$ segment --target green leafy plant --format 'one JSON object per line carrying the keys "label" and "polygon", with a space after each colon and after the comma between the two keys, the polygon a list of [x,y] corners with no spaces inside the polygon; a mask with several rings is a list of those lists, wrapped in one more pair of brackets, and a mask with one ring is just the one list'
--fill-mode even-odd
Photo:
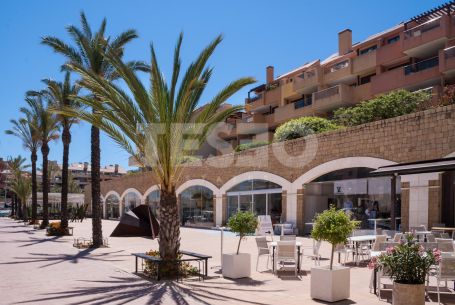
{"label": "green leafy plant", "polygon": [[69,235],[68,229],[67,228],[62,226],[61,223],[62,222],[51,222],[47,230],[47,235],[50,236],[60,236]]}
{"label": "green leafy plant", "polygon": [[250,149],[267,145],[271,144],[270,143],[269,141],[255,141],[253,142],[247,143],[238,145],[235,149],[236,152],[238,152]]}
{"label": "green leafy plant", "polygon": [[384,95],[379,96],[370,100],[362,102],[354,107],[344,108],[340,108],[334,111],[334,120],[337,124],[345,126],[353,126],[375,121],[399,116],[411,113],[416,111],[430,99],[430,94],[424,91],[410,92],[406,90],[397,90]]}
{"label": "green leafy plant", "polygon": [[237,254],[239,254],[240,246],[241,241],[246,235],[254,233],[258,225],[257,217],[251,212],[244,212],[240,211],[234,215],[229,218],[228,222],[228,226],[231,231],[239,234],[239,241],[237,249]]}
{"label": "green leafy plant", "polygon": [[[186,262],[181,262],[179,265],[179,274],[184,277],[199,275],[199,269]],[[145,263],[144,273],[151,277],[156,277],[158,273],[158,264],[147,260]],[[145,254],[153,257],[160,258],[160,252],[156,250],[151,250],[145,253]],[[160,268],[160,273],[166,275],[168,272],[166,265],[162,265]],[[182,258],[182,254],[179,252],[177,259],[178,260]]]}
{"label": "green leafy plant", "polygon": [[285,141],[320,133],[335,130],[342,128],[333,122],[324,118],[314,117],[302,117],[295,119],[291,120],[279,126],[276,130],[274,136],[274,141],[277,142]]}
{"label": "green leafy plant", "polygon": [[312,232],[311,233],[312,238],[319,241],[325,241],[329,242],[332,246],[331,253],[330,266],[330,270],[332,270],[333,264],[333,260],[334,252],[336,245],[341,243],[345,243],[348,237],[352,234],[353,230],[357,228],[359,223],[355,221],[350,220],[350,217],[342,210],[338,210],[332,205],[328,210],[316,215]]}
{"label": "green leafy plant", "polygon": [[369,264],[369,269],[382,269],[384,273],[392,278],[395,282],[403,284],[424,284],[428,273],[430,271],[430,267],[440,261],[442,252],[437,249],[429,250],[425,251],[422,245],[417,244],[416,240],[412,234],[408,234],[406,237],[406,241],[394,247],[387,248],[386,252],[378,256],[372,258]]}

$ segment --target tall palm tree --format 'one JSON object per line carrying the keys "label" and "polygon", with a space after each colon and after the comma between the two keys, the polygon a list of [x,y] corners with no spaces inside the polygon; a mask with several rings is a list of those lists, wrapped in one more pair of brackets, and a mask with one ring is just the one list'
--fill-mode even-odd
{"label": "tall palm tree", "polygon": [[6,134],[13,135],[17,137],[22,140],[23,145],[30,153],[32,172],[32,177],[31,181],[32,189],[32,210],[31,217],[32,223],[35,223],[37,219],[37,174],[36,169],[37,155],[37,151],[40,145],[40,140],[36,131],[34,127],[38,118],[33,116],[29,113],[24,116],[26,117],[18,120],[11,120],[12,128],[5,131]]}
{"label": "tall palm tree", "polygon": [[[58,82],[54,80],[46,79],[42,80],[48,88],[38,93],[46,97],[52,107],[57,109],[69,107],[77,111],[81,110],[81,103],[74,100],[73,96],[77,96],[80,90],[80,86],[71,84],[70,76],[70,72],[65,72],[65,78],[63,82]],[[65,229],[68,225],[68,189],[69,183],[68,179],[69,155],[69,148],[71,141],[71,134],[70,130],[73,124],[78,122],[77,118],[60,115],[58,117],[62,129],[63,157],[61,176],[62,180],[61,195],[61,227]]]}
{"label": "tall palm tree", "polygon": [[16,195],[19,199],[19,205],[18,209],[23,212],[22,213],[22,219],[27,222],[27,212],[26,203],[28,198],[32,192],[31,183],[30,179],[22,176],[23,175],[19,175],[13,180],[11,185],[11,189]]}
{"label": "tall palm tree", "polygon": [[[182,170],[182,160],[184,156],[192,153],[203,143],[214,126],[242,107],[238,106],[223,110],[220,106],[232,95],[245,86],[254,82],[253,78],[242,78],[230,83],[216,95],[199,111],[195,112],[201,97],[212,74],[212,68],[207,67],[207,62],[222,39],[221,35],[212,41],[189,66],[180,80],[180,51],[183,35],[180,35],[175,49],[173,71],[171,82],[167,84],[160,70],[154,49],[151,48],[150,90],[146,89],[132,69],[127,66],[114,52],[109,52],[106,56],[131,91],[132,98],[118,86],[89,71],[82,70],[77,66],[70,67],[82,75],[82,84],[93,92],[98,99],[77,98],[97,111],[97,117],[89,112],[76,113],[69,108],[66,115],[76,115],[105,131],[112,139],[140,162],[151,167],[160,184],[160,220],[159,249],[161,258],[167,263],[172,277],[177,272],[175,264],[171,263],[177,258],[180,245],[180,223],[175,188]],[[186,141],[189,134],[194,141]]]}
{"label": "tall palm tree", "polygon": [[[78,70],[94,74],[106,80],[112,80],[118,77],[118,75],[109,62],[105,59],[104,54],[107,52],[112,52],[122,57],[125,45],[137,37],[136,30],[128,30],[122,33],[113,39],[105,36],[106,22],[104,18],[97,32],[93,33],[84,13],[82,11],[80,15],[81,23],[81,29],[71,25],[66,28],[73,41],[74,46],[68,45],[63,41],[55,37],[47,36],[42,38],[42,43],[49,46],[56,52],[65,56],[67,60],[64,68],[72,70],[76,66]],[[100,179],[100,135],[99,128],[92,126],[91,131],[91,185],[92,207],[92,231],[93,247],[98,247],[102,245],[101,204]],[[144,69],[144,65],[140,62],[133,61],[129,63],[129,67],[137,69]],[[95,109],[93,112],[96,115]]]}
{"label": "tall palm tree", "polygon": [[[11,187],[14,183],[16,181],[21,177],[23,173],[29,166],[30,165],[26,164],[26,159],[24,158],[20,155],[17,155],[19,156],[13,158],[9,157],[7,161],[8,167],[10,171],[9,181],[8,182],[10,190],[12,188]],[[16,211],[16,216],[20,217],[21,219],[23,215],[22,213],[22,209],[20,209],[19,196],[13,191],[15,195],[14,202],[15,209]]]}
{"label": "tall palm tree", "polygon": [[57,115],[49,111],[47,102],[43,102],[43,98],[39,95],[34,95],[31,91],[31,95],[26,98],[26,102],[29,108],[21,108],[21,111],[32,117],[36,117],[37,119],[33,127],[37,134],[41,144],[42,162],[42,181],[43,203],[43,220],[41,224],[41,228],[45,228],[49,224],[48,203],[49,184],[48,167],[49,142],[59,138],[59,121]]}

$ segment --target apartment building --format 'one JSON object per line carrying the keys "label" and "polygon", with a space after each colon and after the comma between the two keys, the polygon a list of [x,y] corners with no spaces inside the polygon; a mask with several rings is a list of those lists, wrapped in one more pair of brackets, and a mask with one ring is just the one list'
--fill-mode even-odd
{"label": "apartment building", "polygon": [[230,119],[227,126],[221,132],[222,137],[231,143],[233,148],[243,142],[266,139],[270,140],[276,127],[290,119],[306,116],[315,116],[328,117],[336,108],[350,106],[378,95],[402,88],[412,91],[423,89],[431,90],[436,99],[442,92],[443,86],[454,82],[455,74],[455,0],[423,13],[380,33],[375,34],[358,43],[352,43],[352,32],[349,28],[338,33],[338,51],[324,60],[317,59],[278,77],[274,77],[274,66],[266,67],[266,79],[265,83],[251,89],[245,101],[246,112],[239,118]]}

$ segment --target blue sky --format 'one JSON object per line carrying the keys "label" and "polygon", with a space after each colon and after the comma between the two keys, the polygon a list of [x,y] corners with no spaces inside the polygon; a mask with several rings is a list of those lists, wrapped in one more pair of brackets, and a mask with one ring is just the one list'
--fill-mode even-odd
{"label": "blue sky", "polygon": [[[171,68],[173,50],[179,31],[185,32],[182,59],[184,66],[213,38],[222,32],[224,40],[209,63],[216,68],[202,101],[207,100],[231,80],[244,76],[253,76],[260,82],[264,82],[266,65],[274,65],[276,75],[287,72],[311,60],[319,58],[323,59],[337,50],[337,33],[346,28],[353,30],[353,42],[362,40],[370,35],[384,30],[446,1],[399,0],[365,1],[259,1],[232,0],[228,1],[149,1],[90,0],[56,1],[45,0],[37,1],[14,0],[0,2],[0,36],[2,40],[0,47],[1,68],[0,95],[1,114],[0,125],[0,158],[19,154],[28,157],[28,153],[24,151],[18,139],[5,135],[3,131],[11,126],[8,120],[19,117],[18,108],[24,105],[24,95],[27,90],[42,88],[41,78],[63,79],[59,69],[64,60],[60,55],[55,54],[47,47],[40,44],[40,38],[45,35],[52,35],[69,41],[64,27],[70,24],[79,25],[79,11],[84,10],[92,27],[96,29],[104,16],[108,19],[107,33],[113,35],[130,28],[136,29],[141,36],[126,48],[126,59],[150,59],[149,43],[153,42],[164,73],[168,75]],[[90,161],[90,126],[83,123],[74,127],[69,162]],[[102,136],[102,165],[117,163],[127,168],[128,155],[107,138]],[[50,160],[61,160],[62,146],[60,141],[50,144]],[[243,103],[247,88],[229,100],[234,104]]]}

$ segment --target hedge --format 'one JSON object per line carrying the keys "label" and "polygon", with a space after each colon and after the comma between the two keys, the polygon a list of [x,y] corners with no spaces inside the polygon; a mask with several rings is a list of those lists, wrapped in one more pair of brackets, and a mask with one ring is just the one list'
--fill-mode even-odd
{"label": "hedge", "polygon": [[238,145],[235,149],[236,152],[238,152],[254,148],[263,146],[268,145],[271,143],[267,141],[255,141],[253,142],[247,143]]}
{"label": "hedge", "polygon": [[274,141],[277,142],[294,139],[307,136],[313,134],[317,134],[323,132],[334,130],[341,128],[340,126],[333,122],[324,118],[316,117],[300,117],[302,118],[293,119],[279,126],[276,130],[274,136]]}

